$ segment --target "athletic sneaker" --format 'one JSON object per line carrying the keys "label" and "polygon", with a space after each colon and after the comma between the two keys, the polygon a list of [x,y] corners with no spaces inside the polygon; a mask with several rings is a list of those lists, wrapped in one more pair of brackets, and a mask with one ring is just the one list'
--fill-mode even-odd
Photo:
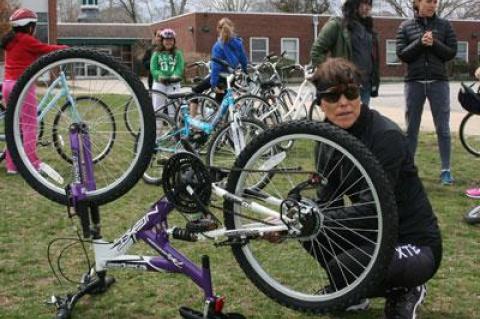
{"label": "athletic sneaker", "polygon": [[465,193],[468,197],[475,199],[480,199],[480,188],[471,188],[466,190]]}
{"label": "athletic sneaker", "polygon": [[367,298],[363,299],[361,299],[358,304],[352,305],[346,308],[345,311],[349,312],[353,312],[362,311],[368,310],[370,304],[370,300]]}
{"label": "athletic sneaker", "polygon": [[384,311],[385,319],[415,319],[417,314],[417,310],[418,306],[422,303],[425,298],[426,294],[426,285],[422,285],[409,289],[402,289],[391,291],[387,296]]}
{"label": "athletic sneaker", "polygon": [[444,185],[451,185],[454,183],[454,179],[452,175],[450,170],[442,170],[440,176],[441,183]]}

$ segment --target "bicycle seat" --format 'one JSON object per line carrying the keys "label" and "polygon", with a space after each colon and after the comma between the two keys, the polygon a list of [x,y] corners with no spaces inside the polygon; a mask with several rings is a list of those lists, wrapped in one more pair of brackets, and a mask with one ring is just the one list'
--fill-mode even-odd
{"label": "bicycle seat", "polygon": [[187,98],[195,94],[196,93],[192,92],[191,88],[180,88],[179,90],[173,93],[168,93],[167,96],[170,99],[176,99]]}

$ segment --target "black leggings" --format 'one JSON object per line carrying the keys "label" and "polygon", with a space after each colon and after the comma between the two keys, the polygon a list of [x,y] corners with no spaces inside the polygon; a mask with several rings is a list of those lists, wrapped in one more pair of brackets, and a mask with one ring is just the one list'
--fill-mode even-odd
{"label": "black leggings", "polygon": [[[197,85],[194,87],[192,87],[192,91],[195,93],[199,94],[211,88],[210,80],[209,76],[204,79]],[[216,93],[215,95],[215,99],[218,104],[221,104],[222,101],[225,94],[226,93]],[[224,79],[220,78],[219,84],[219,88],[225,87],[226,83]],[[194,103],[198,103],[198,99],[192,99],[193,104]]]}
{"label": "black leggings", "polygon": [[[374,291],[370,292],[369,297],[384,297],[389,289],[396,288],[411,288],[426,283],[436,272],[439,266],[441,257],[441,247],[418,246],[411,244],[400,244],[395,248],[395,252],[387,271],[385,282],[379,283]],[[374,245],[365,245],[340,252],[339,251],[333,252],[325,247],[329,246],[315,244],[312,242],[304,242],[302,246],[325,268],[330,280],[330,284],[332,288],[340,289],[345,286],[354,281],[356,276],[360,275],[364,269],[363,265],[367,265],[371,258],[366,254],[371,254],[374,249]],[[331,255],[334,254],[336,258]]]}

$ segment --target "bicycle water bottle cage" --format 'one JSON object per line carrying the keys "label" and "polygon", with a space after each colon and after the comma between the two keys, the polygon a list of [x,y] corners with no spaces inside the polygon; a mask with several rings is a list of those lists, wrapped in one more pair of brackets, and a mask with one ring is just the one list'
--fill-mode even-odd
{"label": "bicycle water bottle cage", "polygon": [[212,191],[211,186],[211,180],[209,172],[200,159],[192,153],[184,152],[180,152],[171,156],[164,167],[162,181],[163,191],[168,200],[180,211],[184,213],[197,213],[205,210],[205,207],[209,205]]}

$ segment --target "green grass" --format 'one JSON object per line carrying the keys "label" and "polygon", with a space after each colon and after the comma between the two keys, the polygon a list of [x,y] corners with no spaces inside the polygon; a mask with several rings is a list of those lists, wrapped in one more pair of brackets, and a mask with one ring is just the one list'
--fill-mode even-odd
{"label": "green grass", "polygon": [[[6,176],[3,163],[0,172],[0,318],[54,318],[54,311],[42,303],[52,294],[62,294],[76,289],[76,285],[66,283],[62,286],[57,283],[49,269],[46,253],[48,242],[57,237],[74,235],[64,207],[46,200],[35,192],[18,176]],[[454,137],[453,159],[453,172],[457,182],[454,186],[445,187],[438,184],[439,162],[435,135],[428,134],[422,136],[418,149],[417,164],[440,223],[444,239],[444,256],[441,268],[429,285],[428,298],[422,309],[420,319],[471,319],[480,317],[480,277],[479,273],[480,255],[480,227],[466,225],[462,220],[463,214],[477,203],[463,196],[464,189],[478,182],[480,160],[474,158],[463,150],[458,141]],[[201,308],[202,292],[184,276],[116,270],[112,272],[118,281],[108,293],[100,296],[86,297],[77,304],[73,318],[178,318],[178,307],[185,305]],[[380,298],[375,301],[370,311],[361,314],[326,316],[308,315],[290,310],[275,303],[261,293],[250,283],[234,260],[229,248],[215,248],[209,243],[190,244],[175,242],[176,247],[198,262],[202,254],[209,254],[211,261],[215,291],[227,297],[226,311],[242,312],[247,318],[349,318],[355,319],[378,318],[382,316],[383,302]],[[119,200],[102,207],[103,233],[106,238],[113,239],[132,225],[161,193],[161,188],[146,185],[141,181],[133,190]],[[66,255],[65,259],[68,264],[80,266],[80,251],[77,247]],[[66,267],[66,273],[73,278],[78,278],[81,270],[74,271],[73,267]],[[131,253],[143,253],[150,254],[144,245],[140,245]],[[57,244],[54,251],[58,253],[62,244]]]}

